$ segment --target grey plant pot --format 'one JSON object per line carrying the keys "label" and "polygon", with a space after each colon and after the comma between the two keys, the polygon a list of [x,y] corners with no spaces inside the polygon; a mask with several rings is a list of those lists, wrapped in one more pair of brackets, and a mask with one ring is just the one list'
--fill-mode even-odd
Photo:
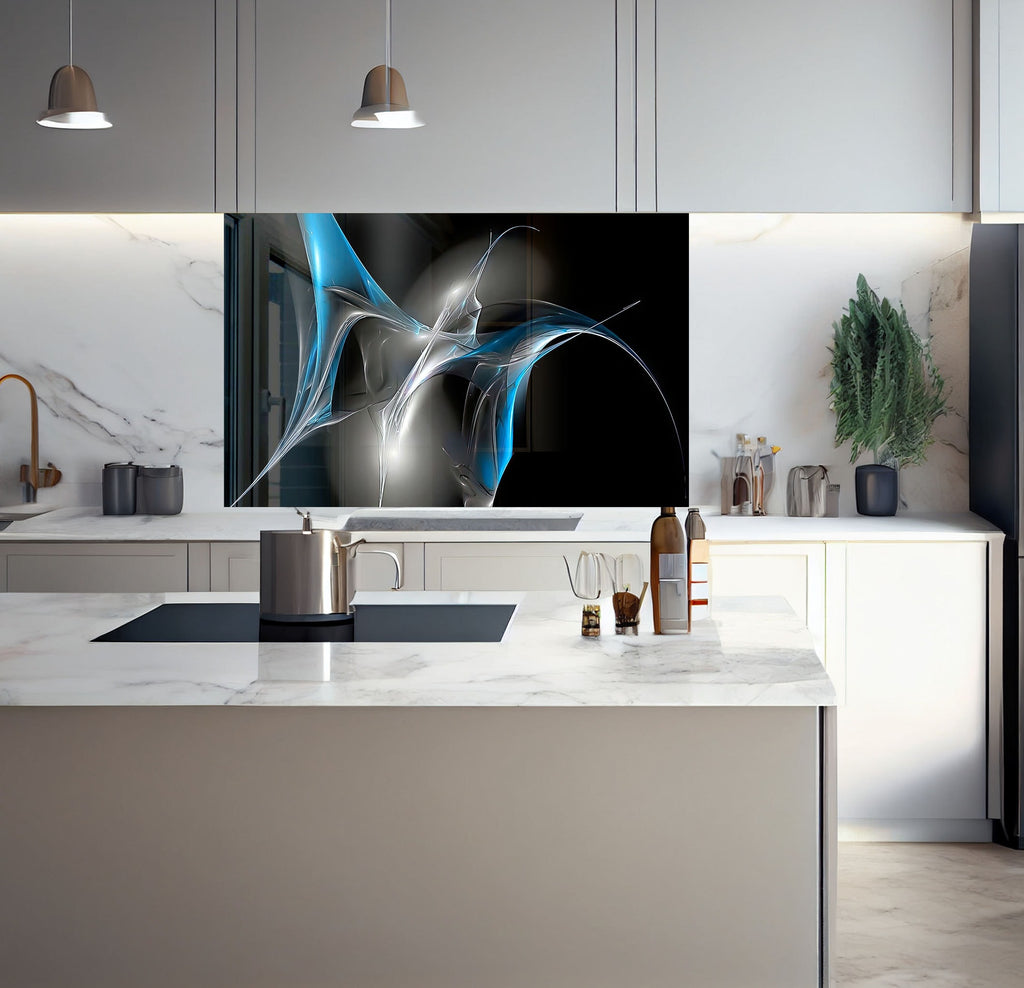
{"label": "grey plant pot", "polygon": [[899,501],[898,471],[892,467],[879,464],[865,464],[855,467],[855,478],[856,507],[859,514],[870,516],[891,516],[896,514]]}

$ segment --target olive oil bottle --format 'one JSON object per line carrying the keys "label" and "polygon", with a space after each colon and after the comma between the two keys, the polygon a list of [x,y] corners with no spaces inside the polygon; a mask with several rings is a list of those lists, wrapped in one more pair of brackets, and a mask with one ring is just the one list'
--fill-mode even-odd
{"label": "olive oil bottle", "polygon": [[655,634],[687,632],[688,607],[686,540],[685,533],[674,507],[661,507],[661,513],[654,521],[651,531],[651,557],[650,580]]}

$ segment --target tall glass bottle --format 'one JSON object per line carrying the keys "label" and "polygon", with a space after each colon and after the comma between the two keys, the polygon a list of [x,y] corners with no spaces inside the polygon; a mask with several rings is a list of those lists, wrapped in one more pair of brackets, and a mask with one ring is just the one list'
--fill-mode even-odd
{"label": "tall glass bottle", "polygon": [[673,507],[661,507],[661,513],[654,521],[651,531],[651,573],[650,577],[655,634],[686,632],[688,606],[686,552],[686,539],[683,527]]}
{"label": "tall glass bottle", "polygon": [[769,445],[765,436],[758,436],[757,445],[754,455],[754,493],[753,514],[762,516],[767,514],[766,505],[768,495],[772,487],[774,472],[774,448]]}
{"label": "tall glass bottle", "polygon": [[754,450],[752,457],[752,515],[764,515],[764,471],[761,465],[761,445],[759,444]]}
{"label": "tall glass bottle", "polygon": [[733,494],[730,514],[749,515],[753,513],[753,449],[749,435],[738,433],[737,438],[733,478]]}

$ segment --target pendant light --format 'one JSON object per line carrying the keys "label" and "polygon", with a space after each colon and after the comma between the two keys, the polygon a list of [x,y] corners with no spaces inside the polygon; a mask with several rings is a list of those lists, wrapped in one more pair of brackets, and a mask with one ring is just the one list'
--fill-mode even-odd
{"label": "pendant light", "polygon": [[400,128],[414,128],[423,126],[424,122],[409,105],[404,81],[399,71],[391,66],[391,0],[385,0],[385,64],[373,67],[365,77],[361,106],[353,115],[351,123],[353,127]]}
{"label": "pendant light", "polygon": [[69,57],[68,64],[58,69],[52,77],[49,92],[48,108],[39,115],[36,122],[44,127],[68,129],[102,129],[112,127],[111,122],[104,113],[98,110],[93,84],[87,72],[73,63],[73,0],[69,0]]}

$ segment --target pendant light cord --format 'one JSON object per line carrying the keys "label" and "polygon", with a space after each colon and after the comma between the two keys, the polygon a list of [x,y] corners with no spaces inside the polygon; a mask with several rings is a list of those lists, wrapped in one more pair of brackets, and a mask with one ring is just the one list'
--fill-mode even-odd
{"label": "pendant light cord", "polygon": [[69,64],[73,65],[73,0],[69,0]]}
{"label": "pendant light cord", "polygon": [[391,100],[390,72],[391,60],[391,0],[385,0],[385,102],[390,108]]}

